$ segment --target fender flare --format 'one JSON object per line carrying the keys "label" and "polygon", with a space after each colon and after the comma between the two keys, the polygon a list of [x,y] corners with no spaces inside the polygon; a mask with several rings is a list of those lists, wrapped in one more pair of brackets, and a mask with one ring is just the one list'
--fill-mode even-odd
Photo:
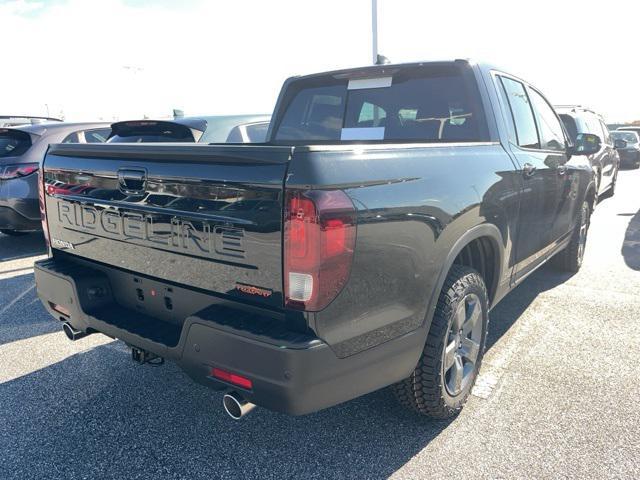
{"label": "fender flare", "polygon": [[493,224],[486,223],[474,227],[468,230],[461,236],[456,241],[451,248],[442,266],[435,288],[431,294],[427,308],[427,313],[425,317],[424,325],[427,336],[429,331],[438,300],[448,274],[456,258],[463,249],[472,241],[482,237],[488,237],[492,242],[497,258],[496,264],[494,268],[493,285],[486,285],[491,291],[496,292],[503,273],[504,257],[504,241],[500,230]]}

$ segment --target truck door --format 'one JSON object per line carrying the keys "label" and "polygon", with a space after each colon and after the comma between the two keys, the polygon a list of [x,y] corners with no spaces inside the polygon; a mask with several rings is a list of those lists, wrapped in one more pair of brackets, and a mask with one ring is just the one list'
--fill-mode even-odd
{"label": "truck door", "polygon": [[551,216],[551,236],[552,244],[564,240],[572,231],[574,214],[576,210],[577,195],[579,186],[579,178],[577,166],[568,162],[566,138],[561,121],[548,101],[534,88],[528,87],[529,96],[536,120],[541,146],[541,151],[546,156],[545,161],[549,166],[550,172],[555,178],[557,185],[557,192],[556,207]]}
{"label": "truck door", "polygon": [[514,260],[516,280],[532,270],[546,258],[546,254],[556,239],[556,226],[561,201],[562,187],[560,180],[566,159],[563,136],[559,140],[542,143],[539,126],[528,91],[524,84],[511,77],[500,75],[495,77],[498,90],[508,110],[505,114],[512,130],[512,137],[508,147],[516,160],[518,169],[523,181],[520,202],[518,226],[515,237]]}

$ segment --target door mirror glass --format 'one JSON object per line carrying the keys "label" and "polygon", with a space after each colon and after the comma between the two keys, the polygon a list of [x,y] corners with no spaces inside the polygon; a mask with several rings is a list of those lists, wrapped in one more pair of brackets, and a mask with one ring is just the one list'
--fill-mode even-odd
{"label": "door mirror glass", "polygon": [[620,139],[616,139],[614,142],[614,148],[617,149],[623,149],[627,147],[627,142],[624,140]]}
{"label": "door mirror glass", "polygon": [[585,133],[579,133],[576,137],[576,141],[574,145],[570,148],[571,155],[591,155],[596,153],[600,151],[601,147],[601,140],[599,136],[593,134]]}

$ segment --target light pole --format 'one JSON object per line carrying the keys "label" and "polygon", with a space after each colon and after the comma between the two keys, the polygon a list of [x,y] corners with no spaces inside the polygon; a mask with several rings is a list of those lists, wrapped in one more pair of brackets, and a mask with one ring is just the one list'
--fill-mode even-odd
{"label": "light pole", "polygon": [[374,65],[378,63],[378,50],[377,17],[377,0],[372,0],[372,17],[371,15],[372,21],[372,60]]}

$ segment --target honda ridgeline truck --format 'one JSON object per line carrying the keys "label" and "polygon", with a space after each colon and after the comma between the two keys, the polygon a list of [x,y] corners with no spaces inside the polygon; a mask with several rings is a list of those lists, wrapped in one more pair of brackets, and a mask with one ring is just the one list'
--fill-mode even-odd
{"label": "honda ridgeline truck", "polygon": [[[137,362],[175,361],[194,381],[225,392],[224,406],[237,419],[256,405],[295,415],[316,411],[391,385],[400,402],[422,414],[445,418],[457,414],[471,391],[483,358],[490,309],[529,274],[552,257],[559,266],[575,273],[581,266],[595,193],[594,174],[585,156],[600,150],[599,136],[581,133],[571,143],[546,97],[528,83],[491,66],[458,61],[373,66],[291,78],[285,82],[276,105],[265,143],[250,145],[192,144],[150,144],[54,145],[49,148],[42,169],[41,203],[51,256],[36,264],[37,289],[44,306],[61,323],[70,340],[98,332],[128,343]],[[57,182],[92,187],[59,193],[46,187]]]}

